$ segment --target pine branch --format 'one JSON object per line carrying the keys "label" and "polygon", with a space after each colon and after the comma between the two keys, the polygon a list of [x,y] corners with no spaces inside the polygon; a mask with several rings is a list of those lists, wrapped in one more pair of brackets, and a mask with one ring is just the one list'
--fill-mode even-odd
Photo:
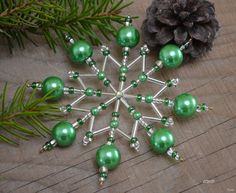
{"label": "pine branch", "polygon": [[110,35],[115,35],[117,30],[116,25],[123,22],[124,17],[120,15],[121,11],[132,3],[124,0],[57,0],[4,0],[0,2],[0,37],[6,39],[8,42],[9,48],[12,52],[15,40],[20,47],[24,48],[25,45],[24,40],[28,40],[35,44],[36,44],[29,35],[31,34],[42,35],[46,40],[49,46],[55,51],[58,44],[60,44],[67,48],[65,37],[66,33],[77,39],[83,39],[90,40],[93,45],[101,44],[100,35],[102,35],[107,39],[110,40]]}
{"label": "pine branch", "polygon": [[9,103],[6,101],[8,90],[7,82],[3,89],[3,91],[0,97],[0,141],[16,145],[18,144],[16,139],[20,139],[27,140],[31,137],[36,136],[45,136],[50,133],[50,130],[44,125],[43,121],[46,119],[51,120],[55,120],[60,118],[61,116],[59,113],[59,106],[55,104],[49,104],[45,102],[50,99],[49,95],[39,98],[35,96],[37,90],[34,90],[29,96],[27,93],[27,83],[20,87],[16,90],[12,99]]}

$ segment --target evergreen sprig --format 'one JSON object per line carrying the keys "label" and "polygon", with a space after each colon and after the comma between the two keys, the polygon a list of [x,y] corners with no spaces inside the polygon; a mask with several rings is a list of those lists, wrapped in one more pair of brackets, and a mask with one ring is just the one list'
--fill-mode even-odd
{"label": "evergreen sprig", "polygon": [[20,87],[16,90],[12,99],[9,103],[7,100],[8,87],[6,82],[3,91],[0,97],[0,141],[5,142],[11,144],[17,145],[17,139],[27,140],[31,137],[36,136],[45,136],[51,132],[43,122],[45,120],[53,120],[60,119],[61,116],[59,112],[59,105],[46,103],[50,98],[49,94],[41,98],[36,96],[36,89],[30,94],[27,93],[27,83]]}
{"label": "evergreen sprig", "polygon": [[90,40],[93,45],[97,45],[101,43],[101,41],[97,32],[99,31],[106,39],[110,40],[110,34],[115,35],[116,31],[116,23],[123,23],[124,16],[120,15],[121,10],[133,3],[125,0],[0,0],[0,36],[8,41],[8,44],[11,51],[14,46],[15,39],[20,47],[25,48],[24,40],[26,39],[37,45],[30,36],[31,33],[44,36],[49,46],[55,51],[58,44],[61,44],[65,47],[67,47],[65,36],[67,33],[76,39],[83,39]]}

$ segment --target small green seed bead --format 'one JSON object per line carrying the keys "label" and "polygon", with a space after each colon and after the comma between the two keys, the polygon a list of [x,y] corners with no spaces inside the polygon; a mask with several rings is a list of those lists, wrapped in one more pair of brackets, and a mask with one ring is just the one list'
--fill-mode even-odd
{"label": "small green seed bead", "polygon": [[177,156],[177,152],[175,150],[171,155],[172,158],[175,158]]}
{"label": "small green seed bead", "polygon": [[141,82],[145,82],[147,79],[147,75],[145,73],[141,73],[138,78]]}
{"label": "small green seed bead", "polygon": [[138,139],[137,137],[133,137],[130,139],[130,143],[135,143],[139,140]]}
{"label": "small green seed bead", "polygon": [[170,105],[169,104],[169,99],[167,98],[165,98],[163,104],[166,106]]}
{"label": "small green seed bead", "polygon": [[166,83],[166,84],[168,87],[172,87],[173,85],[173,84],[171,80],[167,80]]}
{"label": "small green seed bead", "polygon": [[84,93],[86,96],[93,96],[94,92],[94,89],[92,88],[87,88]]}
{"label": "small green seed bead", "polygon": [[133,113],[133,117],[135,120],[139,120],[142,116],[143,115],[139,112],[137,111]]}
{"label": "small green seed bead", "polygon": [[101,97],[102,95],[102,90],[98,89],[97,88],[96,95],[96,96]]}
{"label": "small green seed bead", "polygon": [[89,58],[93,53],[92,46],[91,48],[90,44],[85,41],[81,40],[78,41],[71,45],[71,47],[69,49],[69,55],[72,61],[77,63],[81,63],[85,62],[85,60]]}
{"label": "small green seed bead", "polygon": [[173,146],[175,142],[175,139],[171,131],[165,128],[161,128],[159,129],[154,131],[152,135],[151,134],[150,142],[151,148],[156,152],[160,154],[163,154],[167,152],[169,148]]}
{"label": "small green seed bead", "polygon": [[136,100],[137,102],[141,102],[142,100],[142,96],[143,95],[140,94],[136,95]]}
{"label": "small green seed bead", "polygon": [[120,113],[118,112],[112,112],[112,117],[117,117],[117,119],[120,115]]}
{"label": "small green seed bead", "polygon": [[81,118],[79,118],[78,117],[77,122],[81,127],[84,123],[84,122]]}
{"label": "small green seed bead", "polygon": [[98,176],[106,179],[108,175],[106,172],[101,172],[98,174],[100,175]]}
{"label": "small green seed bead", "polygon": [[137,81],[133,80],[131,82],[133,88],[136,88],[138,85]]}
{"label": "small green seed bead", "polygon": [[140,37],[138,30],[132,26],[123,26],[125,27],[121,27],[118,31],[117,35],[116,40],[119,46],[120,45],[122,47],[127,47],[132,48],[134,47],[139,43]]}
{"label": "small green seed bead", "polygon": [[152,103],[153,101],[153,96],[152,95],[149,95],[145,96],[145,102],[148,103]]}
{"label": "small green seed bead", "polygon": [[103,111],[104,110],[108,107],[107,106],[105,103],[100,103],[100,105]]}
{"label": "small green seed bead", "polygon": [[167,117],[163,116],[161,119],[161,123],[164,125],[165,125],[167,121]]}
{"label": "small green seed bead", "polygon": [[172,68],[170,69],[177,68],[183,61],[183,54],[179,47],[175,45],[171,44],[169,44],[165,46],[160,50],[159,57],[163,64],[166,68]]}
{"label": "small green seed bead", "polygon": [[119,80],[121,83],[121,81],[125,82],[126,81],[126,77],[124,76],[119,76]]}
{"label": "small green seed bead", "polygon": [[79,73],[78,72],[74,72],[72,78],[73,80],[77,80],[79,76]]}
{"label": "small green seed bead", "polygon": [[51,100],[57,100],[61,98],[64,94],[64,83],[59,77],[53,76],[51,76],[47,78],[43,81],[42,86],[42,91],[44,95],[48,95],[48,93],[51,98]]}
{"label": "small green seed bead", "polygon": [[123,51],[122,54],[124,56],[129,56],[129,51]]}
{"label": "small green seed bead", "polygon": [[104,56],[106,56],[110,55],[110,50],[105,50],[102,52]]}
{"label": "small green seed bead", "polygon": [[110,85],[111,81],[109,79],[105,79],[107,80],[104,80],[104,86],[108,87]]}
{"label": "small green seed bead", "polygon": [[57,145],[58,145],[63,147],[71,145],[74,141],[76,137],[76,132],[72,124],[68,122],[64,121],[61,121],[53,127],[52,132],[52,136],[54,140],[55,138]]}
{"label": "small green seed bead", "polygon": [[129,108],[128,106],[128,111],[130,114],[133,110],[134,112],[134,107],[130,106]]}
{"label": "small green seed bead", "polygon": [[74,94],[75,92],[75,91],[73,87],[69,87],[68,93],[70,94]]}
{"label": "small green seed bead", "polygon": [[66,110],[67,112],[71,112],[72,111],[72,107],[69,103],[67,106],[66,104]]}
{"label": "small green seed bead", "polygon": [[31,86],[33,89],[37,88],[37,83],[35,82],[34,81],[31,85]]}
{"label": "small green seed bead", "polygon": [[95,66],[96,65],[96,61],[93,60],[93,58],[90,62],[89,60],[89,67]]}
{"label": "small green seed bead", "polygon": [[85,135],[87,138],[93,138],[93,133],[91,131],[87,131]]}
{"label": "small green seed bead", "polygon": [[107,141],[113,143],[115,142],[115,138],[113,137],[109,137],[108,136]]}
{"label": "small green seed bead", "polygon": [[161,68],[156,64],[153,66],[155,72],[161,71],[160,70]]}
{"label": "small green seed bead", "polygon": [[152,130],[152,126],[151,125],[147,125],[145,128],[145,132],[146,130],[148,132],[151,128]]}
{"label": "small green seed bead", "polygon": [[120,163],[121,159],[121,155],[119,149],[113,144],[110,145],[106,144],[105,144],[98,149],[96,153],[96,161],[99,167],[100,167],[104,166],[110,170],[115,169]]}
{"label": "small green seed bead", "polygon": [[105,72],[104,71],[100,71],[97,75],[97,78],[100,80],[104,80],[106,76]]}
{"label": "small green seed bead", "polygon": [[100,111],[99,110],[97,107],[92,107],[90,111],[93,116],[97,116],[98,115]]}
{"label": "small green seed bead", "polygon": [[113,128],[118,128],[119,124],[119,121],[115,120],[112,120],[110,123],[110,127]]}
{"label": "small green seed bead", "polygon": [[127,73],[128,71],[128,67],[123,65],[119,68],[120,73]]}

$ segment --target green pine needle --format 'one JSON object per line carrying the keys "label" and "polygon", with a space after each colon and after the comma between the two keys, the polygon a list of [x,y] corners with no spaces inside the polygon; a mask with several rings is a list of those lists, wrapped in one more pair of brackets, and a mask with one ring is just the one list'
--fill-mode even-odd
{"label": "green pine needle", "polygon": [[61,116],[59,112],[59,105],[55,104],[48,104],[46,101],[50,99],[49,95],[40,98],[36,97],[36,89],[30,94],[27,93],[27,82],[22,86],[18,87],[18,88],[15,92],[13,97],[11,101],[7,101],[7,97],[8,89],[7,83],[6,83],[0,96],[0,141],[15,145],[17,145],[17,139],[27,140],[31,137],[36,136],[42,136],[44,137],[51,133],[49,128],[42,122],[46,119],[51,120],[55,120],[60,119]]}
{"label": "green pine needle", "polygon": [[50,47],[55,51],[58,44],[62,45],[67,49],[67,44],[64,36],[68,34],[77,39],[85,39],[89,41],[94,45],[98,45],[102,43],[99,37],[103,36],[110,41],[110,35],[115,35],[117,30],[117,24],[124,22],[124,16],[120,15],[121,11],[132,3],[131,1],[121,0],[46,0],[2,0],[0,3],[0,38],[6,39],[8,43],[11,52],[16,41],[20,48],[26,47],[24,41],[28,40],[33,43],[36,44],[30,36],[32,34],[40,35],[44,37]]}

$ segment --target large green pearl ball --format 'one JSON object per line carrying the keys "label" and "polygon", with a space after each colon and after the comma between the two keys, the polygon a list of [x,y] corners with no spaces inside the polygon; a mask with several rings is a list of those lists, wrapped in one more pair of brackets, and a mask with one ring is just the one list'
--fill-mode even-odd
{"label": "large green pearl ball", "polygon": [[52,131],[52,135],[53,139],[55,139],[58,146],[65,147],[71,145],[74,141],[76,137],[76,133],[75,129],[71,123],[65,121],[61,121],[53,127]]}
{"label": "large green pearl ball", "polygon": [[111,170],[116,168],[120,163],[121,159],[121,155],[119,149],[113,144],[104,144],[106,145],[102,145],[97,151],[96,156],[96,161],[99,167],[105,166],[106,168]]}
{"label": "large green pearl ball", "polygon": [[137,29],[132,26],[123,26],[125,27],[121,27],[118,32],[117,35],[116,39],[119,46],[120,45],[122,47],[127,47],[132,48],[136,46],[139,42],[140,38],[140,35]]}
{"label": "large green pearl ball", "polygon": [[183,54],[179,47],[175,45],[171,44],[169,44],[165,46],[160,50],[159,57],[163,64],[166,68],[177,68],[183,61]]}
{"label": "large green pearl ball", "polygon": [[93,52],[91,45],[85,41],[81,40],[79,40],[72,44],[70,48],[69,49],[69,55],[72,61],[76,63],[82,63],[91,56],[92,56]]}
{"label": "large green pearl ball", "polygon": [[156,152],[160,154],[163,154],[167,152],[170,147],[174,146],[175,140],[175,139],[171,131],[165,128],[161,128],[159,129],[154,131],[152,135],[151,136],[150,140],[151,148]]}
{"label": "large green pearl ball", "polygon": [[42,86],[42,91],[44,95],[50,94],[48,95],[52,97],[51,99],[53,100],[57,100],[61,98],[63,96],[64,92],[64,83],[59,77],[53,76],[51,76],[47,78],[43,81]]}
{"label": "large green pearl ball", "polygon": [[174,111],[177,116],[182,117],[190,117],[194,114],[195,114],[197,107],[197,101],[195,97],[190,94],[186,93],[184,93],[177,96],[174,101]]}

